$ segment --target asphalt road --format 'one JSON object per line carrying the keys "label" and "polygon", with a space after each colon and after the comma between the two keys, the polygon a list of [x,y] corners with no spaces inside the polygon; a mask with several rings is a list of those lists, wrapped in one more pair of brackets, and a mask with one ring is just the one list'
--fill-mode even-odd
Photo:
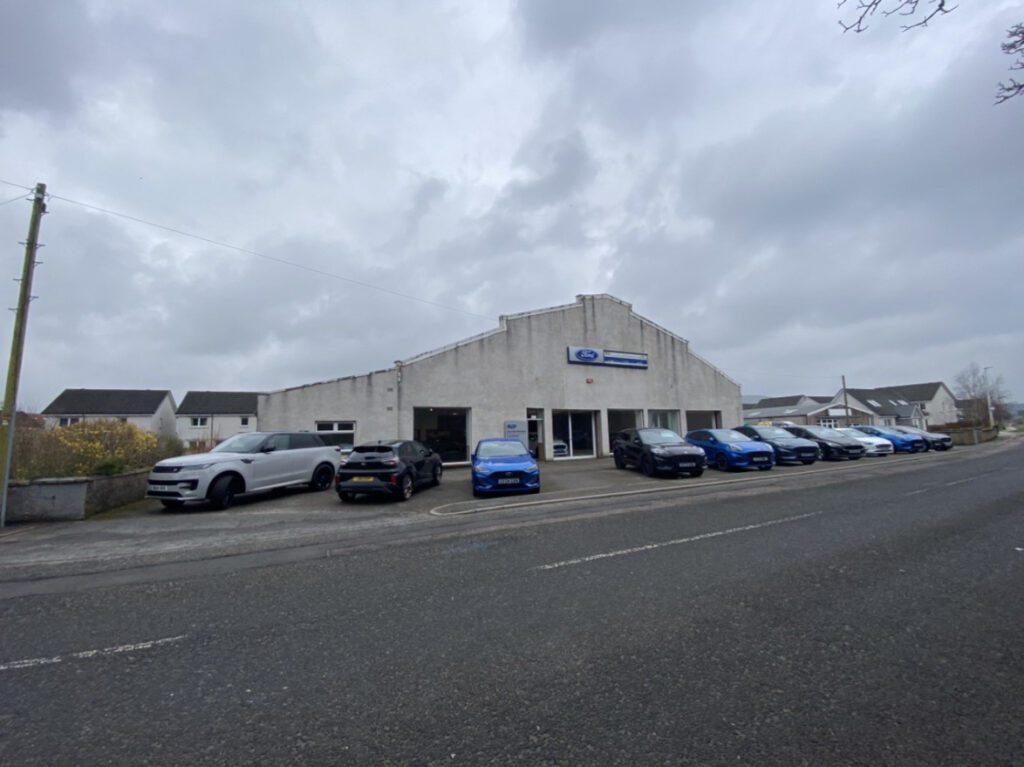
{"label": "asphalt road", "polygon": [[268,551],[231,564],[182,563],[115,585],[99,580],[78,590],[0,598],[0,763],[7,765],[469,764],[584,765],[1024,765],[1024,445],[1008,449],[959,453],[901,465],[865,464],[854,471],[739,477],[682,494],[625,495],[458,520],[440,528],[405,527],[293,553]]}

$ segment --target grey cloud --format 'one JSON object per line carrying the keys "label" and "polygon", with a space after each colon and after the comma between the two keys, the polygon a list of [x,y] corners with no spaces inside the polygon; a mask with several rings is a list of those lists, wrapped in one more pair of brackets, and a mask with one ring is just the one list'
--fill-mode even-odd
{"label": "grey cloud", "polygon": [[77,74],[89,67],[91,58],[97,55],[97,45],[93,41],[92,22],[82,3],[72,1],[62,2],[24,2],[20,0],[4,0],[0,11],[3,21],[0,25],[0,100],[4,110],[18,110],[30,113],[40,113],[62,121],[75,109],[78,97],[74,82]]}

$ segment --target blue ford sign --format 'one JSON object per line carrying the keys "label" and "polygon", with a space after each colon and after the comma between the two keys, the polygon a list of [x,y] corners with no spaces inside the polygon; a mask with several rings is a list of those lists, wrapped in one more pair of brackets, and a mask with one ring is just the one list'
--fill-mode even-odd
{"label": "blue ford sign", "polygon": [[625,367],[645,370],[648,366],[647,355],[643,353],[603,350],[596,349],[589,347],[582,347],[568,346],[567,351],[567,361],[571,364],[593,365],[617,367]]}

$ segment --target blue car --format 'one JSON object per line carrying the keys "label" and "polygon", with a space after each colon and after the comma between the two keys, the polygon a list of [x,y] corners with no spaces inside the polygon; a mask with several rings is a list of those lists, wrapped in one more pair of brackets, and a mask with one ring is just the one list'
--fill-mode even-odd
{"label": "blue car", "polygon": [[538,464],[534,456],[519,439],[492,438],[479,441],[471,457],[472,488],[474,496],[490,493],[519,492],[538,493],[540,489],[540,473]]}
{"label": "blue car", "polygon": [[895,453],[910,453],[921,452],[927,450],[927,444],[922,437],[903,433],[892,428],[882,426],[864,425],[853,425],[858,430],[868,435],[886,439],[893,443]]}
{"label": "blue car", "polygon": [[713,465],[721,470],[742,469],[755,467],[761,470],[770,470],[775,464],[774,448],[764,442],[757,441],[738,431],[731,429],[699,429],[688,432],[685,440],[704,449],[709,465]]}

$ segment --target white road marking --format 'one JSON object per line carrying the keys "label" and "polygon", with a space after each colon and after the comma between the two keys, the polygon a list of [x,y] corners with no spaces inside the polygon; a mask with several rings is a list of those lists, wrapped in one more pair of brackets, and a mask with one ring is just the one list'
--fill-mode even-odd
{"label": "white road marking", "polygon": [[181,641],[185,639],[188,635],[180,635],[130,644],[121,645],[100,649],[89,650],[72,653],[67,656],[57,656],[46,658],[36,658],[13,661],[8,663],[0,664],[0,672],[10,670],[30,668],[60,663],[69,658],[74,659],[87,659],[133,652],[150,649],[162,645]]}
{"label": "white road marking", "polygon": [[949,487],[973,481],[978,477],[971,477],[969,478],[963,479],[945,483],[927,488],[920,489],[906,493],[905,496],[911,496],[931,491],[936,489]]}
{"label": "white road marking", "polygon": [[783,518],[755,524],[706,533],[694,536],[608,552],[537,566],[530,569],[539,570],[551,570],[574,565],[586,563],[602,559],[640,553],[665,547],[695,542],[732,534],[764,528],[771,526],[804,519],[823,514],[822,510],[810,513]]}

